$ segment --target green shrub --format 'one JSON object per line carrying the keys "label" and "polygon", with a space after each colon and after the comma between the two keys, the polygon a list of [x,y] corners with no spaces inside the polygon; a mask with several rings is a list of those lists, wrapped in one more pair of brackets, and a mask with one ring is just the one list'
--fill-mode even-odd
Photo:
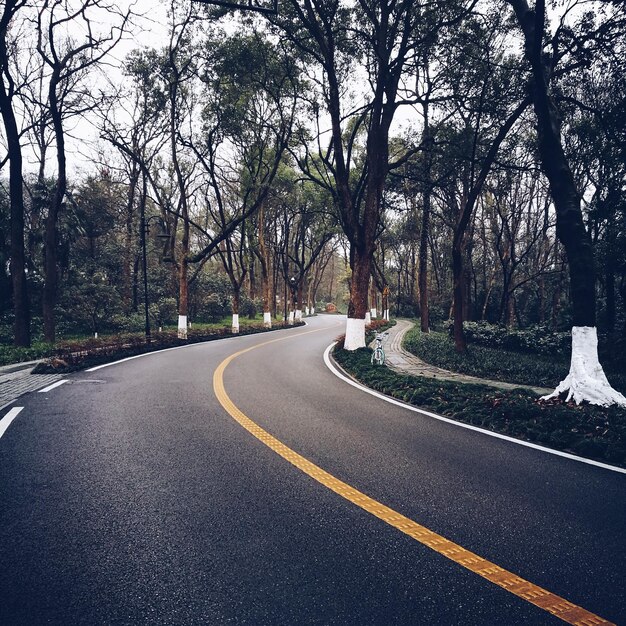
{"label": "green shrub", "polygon": [[54,348],[51,344],[40,342],[34,344],[29,348],[25,348],[8,345],[0,345],[0,366],[14,363],[18,363],[35,360],[49,356],[54,353]]}
{"label": "green shrub", "polygon": [[211,322],[217,322],[223,319],[231,310],[230,304],[228,300],[216,293],[213,293],[206,297],[203,302],[202,317]]}
{"label": "green shrub", "polygon": [[[403,347],[428,363],[452,371],[494,380],[511,383],[551,388],[556,387],[566,376],[569,370],[569,355],[564,355],[557,352],[551,357],[541,354],[533,354],[477,344],[469,344],[465,354],[456,353],[452,339],[445,333],[431,332],[425,335],[415,326],[405,336]],[[623,394],[626,390],[626,376],[624,372],[606,367],[605,371],[611,384]]]}
{"label": "green shrub", "polygon": [[[535,325],[523,330],[515,330],[499,325],[491,324],[485,321],[464,322],[463,327],[467,342],[490,347],[500,347],[508,350],[529,353],[543,354],[552,356],[569,357],[571,349],[571,337],[570,332],[557,332],[544,325]],[[448,321],[444,326],[452,337],[453,331],[453,321]]]}

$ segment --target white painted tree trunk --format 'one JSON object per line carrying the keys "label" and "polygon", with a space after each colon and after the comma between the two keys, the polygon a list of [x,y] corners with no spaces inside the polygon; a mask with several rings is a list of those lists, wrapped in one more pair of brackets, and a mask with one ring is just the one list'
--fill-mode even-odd
{"label": "white painted tree trunk", "polygon": [[239,315],[237,314],[233,314],[232,317],[232,333],[239,333]]}
{"label": "white painted tree trunk", "polygon": [[187,316],[183,315],[178,315],[178,339],[187,339]]}
{"label": "white painted tree trunk", "polygon": [[313,305],[310,309],[310,314],[313,315],[315,314],[315,308]]}
{"label": "white painted tree trunk", "polygon": [[306,307],[305,308],[305,315],[308,316],[309,316],[310,312],[310,310],[308,306]]}
{"label": "white painted tree trunk", "polygon": [[370,311],[367,311],[365,315],[365,319],[364,321],[366,326],[370,324],[371,324],[371,315]]}
{"label": "white painted tree trunk", "polygon": [[271,313],[269,312],[264,312],[263,323],[266,328],[271,328],[272,326]]}
{"label": "white painted tree trunk", "polygon": [[383,316],[384,320],[388,321],[390,320],[389,309],[385,309],[384,314]]}
{"label": "white painted tree trunk", "polygon": [[377,309],[375,308],[371,308],[370,313],[371,319],[376,319],[377,315]]}
{"label": "white painted tree trunk", "polygon": [[294,310],[289,313],[289,324],[292,325],[294,324],[295,314]]}
{"label": "white painted tree trunk", "polygon": [[295,321],[297,322],[301,322],[302,320],[302,310],[298,309],[296,309],[295,312]]}
{"label": "white painted tree trunk", "polygon": [[626,397],[612,388],[606,377],[598,358],[597,343],[597,332],[595,327],[572,327],[572,351],[570,368],[568,376],[558,385],[554,392],[542,398],[546,400],[557,397],[561,394],[567,392],[566,402],[573,400],[578,404],[584,401],[597,405],[606,406],[615,404],[626,408]]}
{"label": "white painted tree trunk", "polygon": [[366,320],[362,319],[347,318],[344,349],[352,351],[365,346],[365,330]]}

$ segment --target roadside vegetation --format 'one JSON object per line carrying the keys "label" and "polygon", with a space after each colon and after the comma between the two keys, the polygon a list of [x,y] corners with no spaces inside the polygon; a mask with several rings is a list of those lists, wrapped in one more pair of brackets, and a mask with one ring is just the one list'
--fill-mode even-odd
{"label": "roadside vegetation", "polygon": [[386,367],[374,366],[370,363],[371,349],[365,348],[350,352],[342,349],[340,341],[333,354],[337,363],[352,376],[370,388],[418,407],[459,421],[513,437],[599,461],[626,467],[626,410],[615,407],[602,408],[585,404],[577,405],[558,401],[542,402],[534,393],[523,390],[505,391],[481,385],[462,384],[398,374]]}
{"label": "roadside vegetation", "polygon": [[[234,334],[227,318],[222,323],[202,324],[188,330],[187,339],[179,339],[176,326],[159,332],[153,332],[150,342],[146,342],[144,333],[126,333],[110,335],[97,338],[85,337],[59,342],[54,348],[47,344],[42,344],[48,349],[36,358],[46,358],[34,368],[33,373],[67,373],[115,360],[166,348],[242,335],[266,332],[302,325],[298,323],[290,325],[274,321],[272,329],[265,328],[261,319],[241,319],[239,333]],[[1,356],[7,359],[6,363],[20,362],[15,358],[20,354],[9,354],[10,349],[4,349]]]}
{"label": "roadside vegetation", "polygon": [[[570,347],[571,341],[569,333],[558,333],[539,326],[525,331],[513,331],[500,326],[483,323],[465,323],[464,329],[468,342],[466,353],[457,353],[448,331],[422,333],[416,325],[405,335],[404,348],[429,364],[456,372],[504,382],[551,388],[555,388],[568,373],[570,361]],[[626,360],[618,357],[616,343],[609,346],[606,342],[599,348],[606,375],[613,387],[622,393],[626,393]]]}

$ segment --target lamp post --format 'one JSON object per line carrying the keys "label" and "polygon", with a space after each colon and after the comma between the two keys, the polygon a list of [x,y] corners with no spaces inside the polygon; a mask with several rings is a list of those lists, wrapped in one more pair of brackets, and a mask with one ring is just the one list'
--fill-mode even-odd
{"label": "lamp post", "polygon": [[146,219],[143,202],[141,208],[140,220],[142,255],[143,275],[144,297],[145,329],[145,336],[148,343],[151,339],[151,333],[149,317],[149,302],[148,291],[147,268],[147,254],[146,237],[149,233],[149,225],[152,220],[158,222],[161,228],[161,232],[157,233],[157,237],[163,239],[169,239],[170,236],[165,222],[160,216],[154,215]]}

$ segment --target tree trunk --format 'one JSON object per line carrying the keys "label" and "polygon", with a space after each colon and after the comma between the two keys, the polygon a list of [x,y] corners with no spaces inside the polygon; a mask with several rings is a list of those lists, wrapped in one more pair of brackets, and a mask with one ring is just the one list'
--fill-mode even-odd
{"label": "tree trunk", "polygon": [[189,306],[188,293],[188,261],[186,255],[182,254],[179,263],[179,272],[178,276],[179,282],[179,307],[178,330],[178,339],[187,339],[188,335],[188,310]]}
{"label": "tree trunk", "polygon": [[606,322],[607,332],[611,335],[615,332],[616,314],[615,287],[615,272],[612,264],[608,262],[605,272],[606,305]]}
{"label": "tree trunk", "polygon": [[368,307],[369,284],[371,269],[371,252],[354,248],[353,258],[352,277],[350,288],[350,300],[348,308],[348,316],[346,330],[346,337],[344,346],[346,350],[355,350],[361,347],[365,347],[365,317]]}
{"label": "tree trunk", "polygon": [[376,285],[374,280],[372,280],[370,294],[370,316],[372,320],[377,318],[377,306],[378,294]]}
{"label": "tree trunk", "polygon": [[259,206],[258,223],[258,232],[259,256],[261,269],[262,287],[263,313],[263,322],[265,327],[271,328],[272,320],[270,305],[270,295],[269,264],[269,258],[265,241],[265,218],[264,205]]}
{"label": "tree trunk", "polygon": [[[26,265],[24,243],[24,212],[22,166],[22,155],[18,129],[10,97],[4,82],[4,72],[0,76],[0,105],[5,131],[9,161],[10,219],[10,231],[11,235],[10,252],[10,269],[12,286],[14,321],[14,346],[29,347],[31,343],[30,328],[30,315],[25,267]],[[0,42],[0,53],[3,66],[6,61],[6,52],[4,36]]]}
{"label": "tree trunk", "polygon": [[240,326],[239,325],[240,296],[240,287],[235,285],[233,289],[232,302],[232,332],[235,334],[239,333]]}
{"label": "tree trunk", "polygon": [[124,310],[128,312],[132,307],[132,271],[134,251],[134,207],[137,184],[138,184],[139,172],[135,162],[133,160],[130,176],[128,191],[126,210],[126,215],[123,266],[122,271],[122,297]]}
{"label": "tree trunk", "polygon": [[455,245],[452,250],[453,272],[453,318],[454,328],[453,326],[455,350],[460,353],[465,352],[467,344],[463,329],[463,303],[465,291],[465,286],[464,281],[465,277],[462,260],[463,256],[463,252],[460,246]]}
{"label": "tree trunk", "polygon": [[434,147],[434,139],[428,121],[427,108],[425,113],[424,144],[424,164],[423,181],[424,187],[422,195],[423,206],[418,259],[419,259],[418,280],[420,303],[420,330],[425,333],[429,333],[429,304],[428,281],[428,249],[430,225],[431,203],[431,188],[430,184],[432,164],[432,151]]}
{"label": "tree trunk", "polygon": [[296,324],[302,321],[303,290],[304,276],[300,275],[298,281],[296,292],[296,296],[294,300],[294,317]]}
{"label": "tree trunk", "polygon": [[55,334],[56,328],[55,315],[58,287],[58,264],[57,260],[58,238],[57,224],[62,208],[67,186],[66,173],[65,138],[56,90],[59,79],[59,70],[55,69],[50,82],[49,96],[50,112],[55,134],[57,154],[57,182],[52,200],[49,206],[45,227],[44,244],[44,268],[43,313],[44,337],[47,342],[55,343]]}
{"label": "tree trunk", "polygon": [[389,315],[389,286],[385,285],[382,292],[381,304],[383,319],[388,322],[390,318]]}
{"label": "tree trunk", "polygon": [[570,272],[570,293],[573,320],[571,365],[569,374],[547,398],[557,397],[567,392],[567,400],[573,399],[577,403],[584,401],[601,405],[617,404],[626,407],[626,398],[610,386],[599,362],[597,348],[595,282],[594,258],[591,238],[584,225],[579,196],[571,169],[564,152],[560,129],[560,115],[549,91],[549,76],[542,52],[545,23],[545,6],[542,1],[537,4],[538,11],[531,11],[526,0],[508,0],[514,9],[525,40],[525,55],[532,68],[532,95],[537,124],[538,146],[543,170],[550,185],[550,189],[556,212],[556,230],[558,239],[564,245]]}

